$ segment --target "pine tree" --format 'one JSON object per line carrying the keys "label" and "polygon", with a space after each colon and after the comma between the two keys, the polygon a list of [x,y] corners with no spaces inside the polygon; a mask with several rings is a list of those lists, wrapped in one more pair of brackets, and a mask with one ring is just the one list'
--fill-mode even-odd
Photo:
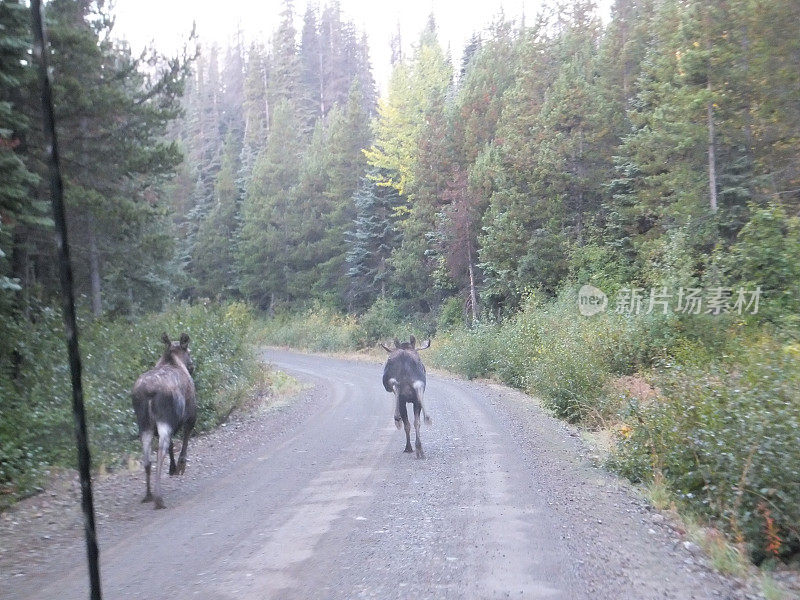
{"label": "pine tree", "polygon": [[15,224],[22,222],[43,222],[43,207],[32,201],[35,176],[28,170],[18,152],[23,146],[29,124],[22,111],[23,96],[18,92],[26,76],[22,61],[27,59],[30,42],[27,32],[29,16],[27,9],[21,2],[11,1],[0,4],[0,312],[6,314],[10,309],[13,293],[20,290],[19,280],[14,277],[7,259],[12,249]]}
{"label": "pine tree", "polygon": [[371,305],[376,299],[387,295],[391,274],[389,259],[398,242],[398,232],[395,226],[394,210],[400,201],[400,197],[396,190],[389,186],[382,186],[377,183],[381,176],[377,169],[372,168],[362,177],[359,186],[352,199],[355,211],[355,216],[351,230],[346,234],[347,248],[346,262],[348,269],[348,298],[351,309],[362,310]]}
{"label": "pine tree", "polygon": [[296,37],[297,33],[294,26],[293,0],[284,0],[280,24],[273,38],[269,75],[267,89],[270,103],[274,105],[280,102],[284,102],[294,110],[302,112],[303,87],[302,82],[302,70]]}
{"label": "pine tree", "polygon": [[237,258],[241,275],[241,291],[248,299],[265,308],[273,305],[278,300],[291,300],[286,288],[292,276],[288,255],[296,249],[296,241],[294,229],[297,225],[296,213],[291,210],[300,173],[301,159],[305,146],[302,128],[292,107],[284,100],[274,106],[272,123],[265,147],[257,157],[242,206],[242,230],[237,252]]}
{"label": "pine tree", "polygon": [[199,225],[192,260],[192,270],[197,283],[196,294],[211,297],[227,297],[236,296],[238,288],[238,277],[236,261],[236,244],[241,226],[239,189],[236,182],[236,177],[240,152],[237,138],[231,131],[226,138],[221,167],[216,179],[215,188],[215,202]]}
{"label": "pine tree", "polygon": [[[184,57],[167,60],[152,51],[134,58],[125,44],[113,42],[108,34],[113,19],[96,4],[55,0],[47,5],[46,16],[52,52],[51,58],[57,119],[62,150],[67,208],[78,290],[89,297],[95,315],[108,308],[125,310],[132,305],[158,306],[168,289],[165,273],[172,268],[168,221],[158,197],[161,186],[182,159],[177,144],[164,141],[165,126],[180,113],[180,99],[190,60]],[[28,245],[23,260],[38,267],[22,266],[23,272],[40,274],[37,282],[54,291],[57,279],[46,265],[51,263],[49,241],[45,244]],[[31,71],[26,108],[38,115],[37,87]],[[117,274],[132,265],[136,266],[124,282]],[[42,148],[41,137],[32,137],[31,148]],[[36,240],[36,234],[29,230],[25,235]],[[139,240],[148,240],[148,247]]]}

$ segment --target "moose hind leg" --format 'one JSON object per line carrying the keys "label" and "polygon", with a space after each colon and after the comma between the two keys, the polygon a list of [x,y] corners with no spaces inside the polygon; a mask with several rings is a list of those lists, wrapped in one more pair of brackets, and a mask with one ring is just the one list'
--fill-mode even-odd
{"label": "moose hind leg", "polygon": [[394,407],[394,421],[396,426],[399,431],[402,425],[402,420],[400,406],[400,397],[398,389],[398,382],[393,378],[389,380],[389,381],[393,390],[395,404]]}
{"label": "moose hind leg", "polygon": [[188,441],[194,425],[194,421],[188,422],[184,425],[184,429],[181,449],[177,465],[177,472],[180,476],[185,472],[187,451],[188,447]]}
{"label": "moose hind leg", "polygon": [[402,420],[404,425],[406,437],[406,445],[404,451],[405,453],[409,453],[413,452],[410,440],[410,424],[408,416],[407,407],[404,401],[403,403],[400,404],[400,412]]}
{"label": "moose hind leg", "polygon": [[419,430],[420,426],[420,419],[421,405],[418,403],[414,403],[414,420],[415,436],[415,440],[416,458],[425,458],[421,442]]}
{"label": "moose hind leg", "polygon": [[169,458],[170,462],[169,469],[169,475],[173,475],[177,472],[177,468],[174,456],[174,444],[172,440],[170,440],[169,449]]}
{"label": "moose hind leg", "polygon": [[[431,419],[428,415],[425,409],[423,401],[425,386],[424,382],[418,380],[414,382],[413,386],[416,393],[417,398],[424,420],[427,425],[431,425]],[[415,405],[416,408],[416,402]]]}
{"label": "moose hind leg", "polygon": [[148,428],[140,433],[140,439],[142,444],[143,454],[143,464],[145,473],[146,487],[146,493],[141,502],[148,502],[153,500],[150,483],[151,475],[151,464],[152,442],[153,434],[152,430]]}
{"label": "moose hind leg", "polygon": [[157,457],[155,487],[154,502],[156,510],[165,508],[161,487],[161,478],[163,463],[165,458],[168,453],[171,440],[172,431],[170,426],[165,423],[158,423],[157,426],[159,438]]}

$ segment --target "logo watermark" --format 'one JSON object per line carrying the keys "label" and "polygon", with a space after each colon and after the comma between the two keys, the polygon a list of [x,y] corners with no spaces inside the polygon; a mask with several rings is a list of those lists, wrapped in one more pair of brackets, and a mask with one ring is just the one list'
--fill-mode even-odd
{"label": "logo watermark", "polygon": [[586,284],[581,287],[578,294],[578,304],[580,313],[585,316],[591,316],[597,314],[606,310],[608,303],[608,296],[601,290],[591,285]]}
{"label": "logo watermark", "polygon": [[[719,315],[724,313],[747,314],[757,314],[763,291],[759,285],[754,289],[717,287],[707,288],[681,287],[676,290],[661,286],[648,289],[635,287],[620,289],[615,298],[613,313],[634,315],[643,314],[667,314],[671,312],[686,314],[702,314]],[[585,316],[591,316],[605,311],[609,303],[607,295],[598,288],[588,284],[581,287],[578,294],[578,311]]]}

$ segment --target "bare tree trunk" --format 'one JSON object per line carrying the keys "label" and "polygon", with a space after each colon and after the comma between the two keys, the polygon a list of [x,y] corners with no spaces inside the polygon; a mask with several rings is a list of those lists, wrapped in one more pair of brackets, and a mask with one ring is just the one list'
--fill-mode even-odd
{"label": "bare tree trunk", "polygon": [[265,65],[264,74],[264,91],[265,113],[264,134],[268,133],[270,128],[270,115],[268,85],[268,76],[267,71]]}
{"label": "bare tree trunk", "polygon": [[[708,137],[708,163],[709,181],[710,207],[712,212],[716,212],[718,207],[717,200],[717,193],[715,147],[715,138],[714,119],[713,104],[710,98],[707,103]],[[711,84],[709,79],[707,86],[708,91],[711,92]]]}
{"label": "bare tree trunk", "polygon": [[318,60],[319,76],[319,92],[320,112],[321,116],[325,116],[325,108],[324,85],[323,60],[323,56],[321,44],[319,46]]}
{"label": "bare tree trunk", "polygon": [[[100,259],[95,232],[95,219],[92,213],[92,208],[87,207],[87,217],[86,221],[87,231],[87,239],[89,248],[90,290],[91,308],[93,316],[99,317],[102,312],[102,290],[100,268]],[[87,143],[89,132],[89,124],[88,117],[83,116],[80,120],[80,126],[81,136],[80,145],[85,150]],[[88,168],[84,166],[83,173],[84,180],[83,185],[88,187],[89,177]]]}
{"label": "bare tree trunk", "polygon": [[[717,193],[716,170],[715,143],[714,112],[711,79],[713,66],[709,57],[707,64],[707,89],[709,96],[707,103],[708,152],[709,196],[710,204],[710,208],[713,213],[717,212]],[[703,16],[703,20],[706,31],[705,49],[710,53],[712,48],[710,36],[712,35],[712,24],[711,15],[709,11],[711,7],[706,5]]]}
{"label": "bare tree trunk", "polygon": [[92,314],[96,317],[100,316],[102,309],[102,294],[100,268],[100,259],[95,236],[93,219],[90,219],[88,225],[89,258]]}
{"label": "bare tree trunk", "polygon": [[475,283],[473,262],[471,255],[471,248],[468,243],[468,266],[470,286],[470,295],[472,319],[473,324],[477,321],[477,295]]}

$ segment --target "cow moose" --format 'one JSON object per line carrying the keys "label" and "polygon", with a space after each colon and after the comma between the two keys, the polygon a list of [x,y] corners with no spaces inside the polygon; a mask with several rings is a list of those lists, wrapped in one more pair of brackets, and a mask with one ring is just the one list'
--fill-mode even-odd
{"label": "cow moose", "polygon": [[414,418],[416,458],[424,458],[419,429],[420,425],[420,412],[428,425],[431,421],[424,408],[423,399],[426,383],[426,371],[417,351],[430,347],[430,339],[425,346],[415,347],[416,340],[413,334],[408,342],[401,342],[394,338],[394,350],[381,343],[381,345],[389,354],[383,372],[383,385],[386,391],[394,393],[395,401],[394,419],[398,430],[403,422],[406,435],[406,446],[403,452],[412,453],[410,438],[410,426],[407,409],[407,403],[413,404]]}
{"label": "cow moose", "polygon": [[[146,493],[142,502],[154,501],[155,509],[165,509],[161,489],[161,474],[163,461],[168,451],[170,460],[169,474],[184,474],[188,441],[196,420],[196,393],[193,379],[194,365],[188,347],[190,339],[186,333],[181,334],[179,341],[173,343],[165,332],[161,338],[166,347],[156,365],[138,378],[132,390],[132,400],[143,450],[143,458],[146,480]],[[154,433],[158,434],[158,443],[154,495],[151,491],[150,479],[151,473],[151,450]],[[172,436],[183,427],[183,435],[181,451],[176,466]]]}

